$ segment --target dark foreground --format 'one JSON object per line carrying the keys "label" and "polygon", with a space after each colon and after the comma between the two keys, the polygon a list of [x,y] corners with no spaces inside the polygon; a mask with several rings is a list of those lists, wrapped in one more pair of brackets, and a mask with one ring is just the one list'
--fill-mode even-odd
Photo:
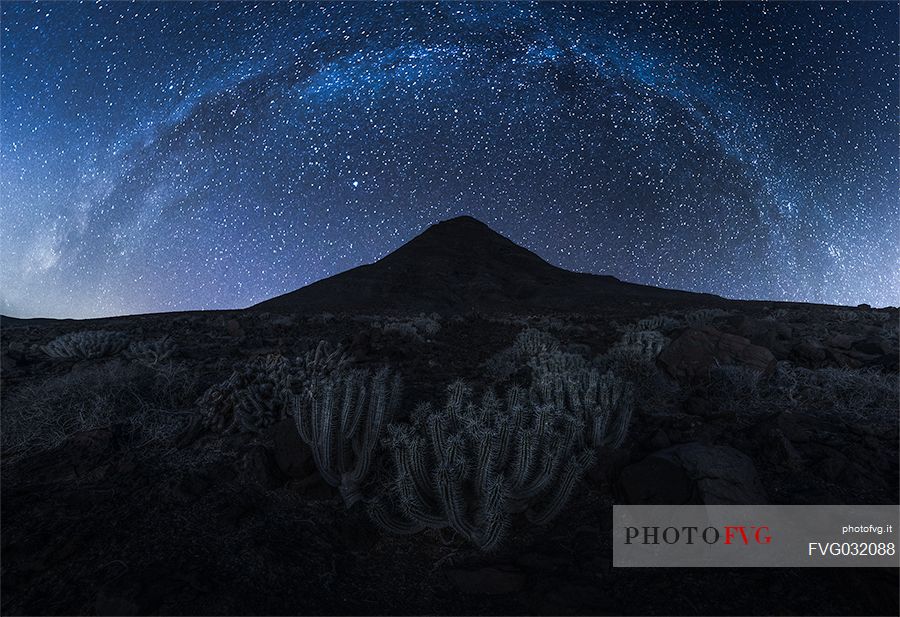
{"label": "dark foreground", "polygon": [[[248,313],[206,313],[133,317],[85,322],[7,320],[2,323],[2,613],[7,614],[759,614],[897,615],[898,569],[654,570],[613,569],[610,532],[613,502],[726,502],[804,504],[898,502],[897,312],[810,306],[722,303],[715,312],[695,313],[697,307],[637,303],[591,315],[418,317],[414,318]],[[515,383],[522,375],[497,360],[526,326],[550,333],[568,350],[590,359],[610,352],[628,325],[661,313],[670,319],[643,323],[642,329],[657,327],[668,345],[690,330],[711,338],[727,332],[749,341],[728,366],[695,372],[687,359],[671,352],[649,363],[635,359],[636,402],[628,436],[621,448],[603,452],[560,516],[542,528],[517,520],[500,550],[483,554],[448,529],[394,537],[373,526],[362,509],[346,510],[338,494],[321,479],[290,418],[257,432],[214,432],[200,423],[200,399],[210,386],[228,379],[234,367],[264,354],[299,355],[324,340],[342,344],[358,367],[389,365],[404,376],[403,411],[422,401],[440,401],[449,382],[460,378],[477,387]],[[134,341],[170,336],[175,349],[163,362],[141,362],[117,352],[93,359],[51,358],[40,348],[59,335],[80,330],[120,331]],[[768,368],[758,348],[768,349],[779,364]],[[695,459],[691,470],[676,463],[688,450]]]}

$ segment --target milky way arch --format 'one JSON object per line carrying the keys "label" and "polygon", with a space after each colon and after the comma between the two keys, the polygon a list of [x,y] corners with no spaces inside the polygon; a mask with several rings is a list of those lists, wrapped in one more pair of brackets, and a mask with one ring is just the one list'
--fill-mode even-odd
{"label": "milky way arch", "polygon": [[819,6],[577,5],[226,5],[165,3],[141,5],[4,5],[2,292],[5,312],[28,315],[83,316],[161,310],[242,307],[381,256],[437,220],[468,213],[567,269],[611,273],[625,280],[740,297],[855,303],[897,304],[897,264],[896,11],[882,5]]}

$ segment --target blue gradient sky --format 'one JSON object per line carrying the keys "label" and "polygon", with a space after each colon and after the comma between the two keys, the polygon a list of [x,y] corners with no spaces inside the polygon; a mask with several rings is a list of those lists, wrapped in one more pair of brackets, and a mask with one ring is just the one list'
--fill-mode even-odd
{"label": "blue gradient sky", "polygon": [[0,312],[20,316],[82,317],[169,310],[242,307],[380,257],[438,220],[469,213],[557,265],[649,284],[749,298],[878,305],[900,304],[898,172],[898,7],[897,3],[445,4],[4,3],[0,60]]}

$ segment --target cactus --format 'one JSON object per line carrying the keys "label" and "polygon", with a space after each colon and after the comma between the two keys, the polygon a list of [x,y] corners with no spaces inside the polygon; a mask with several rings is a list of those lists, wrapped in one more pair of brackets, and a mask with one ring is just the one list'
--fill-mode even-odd
{"label": "cactus", "polygon": [[685,320],[690,327],[699,328],[708,324],[715,319],[728,316],[732,313],[721,309],[715,308],[703,308],[685,314]]}
{"label": "cactus", "polygon": [[678,328],[681,324],[680,320],[664,315],[655,315],[650,317],[641,319],[637,323],[626,325],[620,329],[625,332],[654,331],[670,331]]}
{"label": "cactus", "polygon": [[[204,424],[212,430],[223,431],[261,432],[271,425],[289,416],[291,411],[292,388],[303,393],[324,378],[343,371],[349,359],[340,347],[332,349],[326,341],[321,341],[316,348],[292,361],[278,354],[257,357],[245,364],[236,366],[228,379],[209,388],[197,402],[204,415]],[[160,349],[166,349],[162,342],[155,342]]]}
{"label": "cactus", "polygon": [[582,474],[592,460],[592,453],[579,446],[579,419],[550,405],[540,406],[530,405],[520,388],[511,388],[503,401],[487,390],[478,404],[473,403],[472,389],[460,381],[449,385],[446,405],[442,412],[425,415],[427,408],[419,408],[413,425],[390,425],[385,443],[391,454],[393,475],[388,494],[369,504],[372,520],[391,533],[412,533],[425,528],[451,528],[482,550],[492,550],[501,544],[513,515],[524,512],[528,518],[542,524],[550,521],[565,505]]}
{"label": "cactus", "polygon": [[287,415],[290,403],[290,363],[281,355],[272,354],[255,358],[245,365],[235,367],[228,380],[212,386],[199,399],[198,404],[203,411],[205,425],[215,431],[226,431],[260,432]]}
{"label": "cactus", "polygon": [[322,477],[329,485],[338,487],[348,508],[363,499],[363,486],[369,474],[374,452],[387,416],[391,415],[399,402],[401,387],[399,375],[392,376],[386,367],[372,375],[366,371],[340,371],[318,374],[308,382],[302,393],[293,397],[292,411],[300,436],[312,449],[314,462]]}
{"label": "cactus", "polygon": [[609,350],[610,355],[624,360],[653,362],[668,342],[667,338],[657,331],[652,330],[627,331]]}
{"label": "cactus", "polygon": [[543,353],[553,353],[559,349],[559,340],[548,333],[532,328],[527,328],[518,334],[514,342],[513,347],[520,357],[528,358],[536,356]]}
{"label": "cactus", "polygon": [[139,341],[131,343],[124,353],[126,358],[133,361],[148,367],[156,367],[169,358],[175,350],[175,345],[171,337],[166,336],[162,338],[154,341]]}
{"label": "cactus", "polygon": [[115,355],[124,349],[128,344],[128,338],[121,332],[99,330],[97,331],[79,331],[60,336],[50,342],[42,348],[45,353],[52,358],[83,359],[91,359]]}
{"label": "cactus", "polygon": [[532,387],[528,394],[534,405],[551,405],[572,414],[584,427],[580,442],[583,448],[592,449],[603,447],[619,447],[625,438],[633,409],[633,385],[610,371],[601,374],[597,369],[551,372],[535,372]]}

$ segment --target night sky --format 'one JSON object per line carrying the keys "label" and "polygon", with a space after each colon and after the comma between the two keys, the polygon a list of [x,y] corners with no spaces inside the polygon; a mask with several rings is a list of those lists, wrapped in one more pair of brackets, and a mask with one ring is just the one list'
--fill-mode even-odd
{"label": "night sky", "polygon": [[664,4],[460,4],[16,3],[2,3],[0,216],[0,312],[20,316],[81,317],[170,310],[243,307],[355,266],[376,260],[439,220],[468,213],[553,263],[569,269],[609,274],[634,282],[748,298],[879,305],[900,304],[900,205],[898,201],[898,3]]}

